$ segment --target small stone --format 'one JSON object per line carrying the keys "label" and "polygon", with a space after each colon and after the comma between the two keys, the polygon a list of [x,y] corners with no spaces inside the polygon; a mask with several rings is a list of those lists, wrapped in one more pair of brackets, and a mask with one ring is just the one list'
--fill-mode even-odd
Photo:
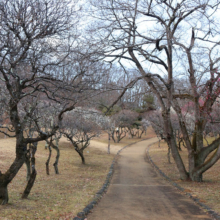
{"label": "small stone", "polygon": [[84,220],[84,218],[74,217],[73,220]]}
{"label": "small stone", "polygon": [[95,205],[97,204],[97,200],[96,202],[95,200],[90,203],[90,204],[94,206]]}
{"label": "small stone", "polygon": [[85,213],[84,212],[80,212],[76,215],[79,217],[85,217]]}
{"label": "small stone", "polygon": [[89,210],[87,207],[83,209],[83,211],[85,214],[86,215],[90,212],[90,208]]}
{"label": "small stone", "polygon": [[88,208],[90,211],[93,207],[93,206],[91,203],[85,207]]}

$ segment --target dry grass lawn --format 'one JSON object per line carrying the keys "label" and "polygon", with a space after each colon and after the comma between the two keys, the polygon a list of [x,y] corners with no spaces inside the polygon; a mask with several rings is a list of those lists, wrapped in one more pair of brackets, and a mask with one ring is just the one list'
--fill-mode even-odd
{"label": "dry grass lawn", "polygon": [[[194,196],[199,198],[201,202],[205,203],[208,206],[217,212],[220,213],[220,172],[219,174],[220,166],[220,161],[219,161],[211,168],[206,172],[204,174],[204,182],[199,183],[186,181],[180,181],[178,171],[172,158],[171,156],[171,164],[168,163],[167,154],[167,146],[165,143],[161,143],[161,147],[159,149],[158,144],[157,142],[156,144],[152,145],[149,152],[152,159],[157,166],[171,179],[176,182],[185,189],[186,192],[189,192]],[[181,155],[183,158],[184,162],[187,168],[187,154],[186,149],[183,148],[183,152],[182,150]]]}
{"label": "dry grass lawn", "polygon": [[[110,156],[107,153],[107,136],[104,135],[91,143],[91,147],[87,148],[84,152],[85,155],[86,165],[82,165],[80,158],[70,144],[64,139],[60,142],[60,147],[61,155],[59,163],[59,175],[55,175],[53,168],[53,164],[55,157],[55,151],[53,151],[50,166],[50,176],[46,175],[45,164],[48,155],[48,151],[44,149],[44,142],[39,143],[36,155],[36,168],[38,173],[37,178],[28,199],[24,200],[21,199],[21,195],[26,185],[26,169],[25,164],[20,170],[18,174],[8,186],[9,196],[9,204],[4,206],[0,206],[0,220],[39,219],[50,219],[57,220],[71,219],[91,201],[95,194],[102,186],[105,180],[108,171],[116,152],[123,147],[130,143],[138,141],[141,139],[123,139],[121,143],[118,144],[112,143]],[[15,156],[15,139],[5,139],[2,137],[4,139],[0,139],[0,170],[4,173],[13,161]],[[149,138],[155,136],[151,128],[143,138]]]}
{"label": "dry grass lawn", "polygon": [[[114,155],[109,155],[99,150],[90,149],[85,151],[86,165],[82,165],[79,157],[68,143],[64,142],[60,144],[61,156],[59,164],[60,175],[55,175],[52,164],[54,160],[54,156],[51,160],[50,169],[50,176],[46,175],[45,167],[48,151],[44,149],[43,143],[39,144],[38,150],[36,154],[36,163],[38,175],[34,186],[27,200],[20,199],[22,193],[26,184],[25,175],[26,177],[26,169],[25,164],[21,169],[17,175],[9,185],[9,204],[5,206],[0,206],[0,219],[66,219],[70,219],[83,209],[102,185],[103,183]],[[1,142],[0,167],[1,171],[4,172],[14,159],[14,149],[13,145],[5,149],[5,144]],[[8,142],[10,139],[4,139],[4,142]]]}

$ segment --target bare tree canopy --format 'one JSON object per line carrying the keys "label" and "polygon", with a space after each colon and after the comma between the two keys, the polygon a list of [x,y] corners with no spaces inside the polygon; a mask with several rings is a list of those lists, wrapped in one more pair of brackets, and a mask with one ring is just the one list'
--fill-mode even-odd
{"label": "bare tree canopy", "polygon": [[[206,147],[203,144],[203,132],[209,120],[214,105],[217,101],[220,93],[220,88],[219,80],[220,74],[218,70],[220,58],[218,53],[219,49],[219,1],[215,0],[193,1],[180,0],[170,1],[135,0],[131,1],[117,0],[100,2],[91,0],[92,7],[94,16],[97,20],[93,26],[97,31],[94,39],[99,39],[102,45],[95,51],[109,62],[117,61],[126,68],[129,66],[137,69],[156,97],[160,105],[161,113],[163,120],[163,135],[171,151],[179,171],[181,179],[190,179],[194,181],[202,181],[202,174],[214,164],[220,158],[220,137]],[[176,112],[183,137],[189,156],[189,170],[187,170],[179,153],[176,138],[172,124],[171,111],[171,107]],[[194,125],[193,135],[191,136],[185,124],[185,112],[183,108],[185,102],[192,102]],[[212,157],[207,160],[207,158],[213,151]]]}
{"label": "bare tree canopy", "polygon": [[[77,103],[85,101],[89,94],[96,89],[93,82],[98,82],[100,77],[93,76],[96,64],[91,64],[90,69],[87,66],[89,61],[79,53],[80,49],[80,45],[75,44],[79,36],[77,32],[78,18],[78,8],[76,1],[46,0],[8,0],[0,2],[0,88],[1,92],[0,99],[0,132],[8,136],[16,138],[16,157],[14,161],[7,171],[3,175],[0,171],[0,204],[4,204],[8,203],[8,196],[7,185],[10,183],[26,160],[27,154],[32,152],[30,144],[37,144],[38,141],[45,140],[55,134],[60,125],[64,113],[73,109]],[[27,197],[34,182],[35,177],[27,184],[28,190],[25,191],[25,197]],[[51,126],[45,126],[46,121]],[[34,132],[29,136],[29,131]],[[35,163],[32,163],[32,167],[35,167]],[[34,150],[36,153],[36,146]]]}
{"label": "bare tree canopy", "polygon": [[70,141],[74,148],[81,158],[83,164],[85,164],[84,150],[89,146],[90,142],[90,140],[97,136],[101,134],[102,126],[105,119],[100,112],[94,109],[90,109],[82,108],[79,107],[70,112],[66,113],[63,122],[62,131],[61,131],[64,136]]}

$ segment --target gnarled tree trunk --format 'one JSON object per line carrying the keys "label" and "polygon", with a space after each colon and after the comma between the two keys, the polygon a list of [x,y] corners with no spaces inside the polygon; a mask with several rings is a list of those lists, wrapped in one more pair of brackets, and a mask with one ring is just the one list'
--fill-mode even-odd
{"label": "gnarled tree trunk", "polygon": [[27,154],[25,156],[25,162],[27,170],[26,180],[29,181],[31,175],[31,171],[30,156],[28,151]]}
{"label": "gnarled tree trunk", "polygon": [[47,160],[45,164],[46,166],[46,174],[49,175],[50,175],[49,169],[49,165],[52,152],[50,144],[48,145],[47,146],[47,147],[49,151],[48,159]]}
{"label": "gnarled tree trunk", "polygon": [[110,154],[110,142],[111,138],[110,133],[108,133],[108,154]]}
{"label": "gnarled tree trunk", "polygon": [[83,153],[84,152],[80,150],[78,151],[77,151],[81,158],[82,162],[82,164],[85,164],[85,159]]}
{"label": "gnarled tree trunk", "polygon": [[8,203],[9,199],[7,187],[8,185],[16,175],[24,163],[25,162],[26,144],[16,144],[16,157],[14,161],[8,170],[3,175],[0,171],[0,204],[3,205]]}
{"label": "gnarled tree trunk", "polygon": [[7,204],[9,199],[8,196],[7,184],[4,184],[4,178],[2,174],[1,173],[0,171],[0,204],[2,205]]}
{"label": "gnarled tree trunk", "polygon": [[55,149],[57,153],[55,161],[53,165],[55,170],[55,174],[59,174],[58,165],[60,155],[60,151],[58,146],[58,142],[57,141],[56,145],[52,144],[53,149]]}
{"label": "gnarled tree trunk", "polygon": [[35,154],[37,150],[37,144],[39,143],[35,142],[37,143],[30,144],[29,148],[31,164],[31,174],[29,180],[23,193],[22,196],[23,199],[28,197],[29,194],[34,184],[36,177],[37,173],[35,167]]}

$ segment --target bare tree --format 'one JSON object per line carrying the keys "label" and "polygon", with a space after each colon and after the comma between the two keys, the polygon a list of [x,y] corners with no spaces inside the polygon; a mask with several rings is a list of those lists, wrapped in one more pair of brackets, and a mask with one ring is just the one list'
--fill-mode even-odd
{"label": "bare tree", "polygon": [[149,112],[146,117],[150,121],[151,125],[155,132],[159,141],[159,148],[160,146],[160,141],[165,139],[164,137],[164,133],[163,120],[161,114],[161,112],[157,110],[158,111]]}
{"label": "bare tree", "polygon": [[137,129],[138,129],[138,138],[141,138],[144,132],[146,135],[147,129],[150,125],[151,125],[149,120],[145,119],[147,118],[142,118],[140,122],[139,121],[140,124]]}
{"label": "bare tree", "polygon": [[[49,169],[49,165],[52,153],[52,149],[54,149],[56,152],[56,157],[55,161],[53,165],[54,166],[55,174],[59,174],[58,164],[59,162],[60,154],[59,145],[59,141],[62,136],[62,135],[59,128],[54,135],[49,138],[45,140],[45,149],[48,149],[49,153],[48,158],[46,162],[46,172],[48,176],[50,174]],[[46,108],[43,115],[42,116],[40,121],[41,125],[45,130],[46,132],[50,132],[54,125],[56,118],[57,113],[61,110],[59,106],[56,107],[58,108],[54,108],[48,107]]]}
{"label": "bare tree", "polygon": [[123,110],[117,113],[112,116],[112,120],[114,121],[115,125],[115,129],[113,133],[112,132],[112,137],[114,141],[118,143],[124,138],[125,138],[128,131],[127,127],[129,123],[129,118],[127,116],[129,115],[126,115],[126,111],[130,111],[128,110]]}
{"label": "bare tree", "polygon": [[70,141],[74,148],[81,158],[82,162],[82,164],[85,164],[84,150],[89,146],[90,142],[91,139],[97,136],[101,133],[101,123],[99,122],[100,118],[99,119],[100,115],[101,114],[94,110],[89,110],[79,107],[65,115],[63,122],[62,130],[62,134]]}
{"label": "bare tree", "polygon": [[[27,144],[30,144],[29,153],[31,154],[32,165],[34,165],[34,152],[37,148],[33,148],[34,144],[41,140],[45,140],[55,134],[63,117],[63,113],[73,109],[77,101],[82,95],[82,88],[80,83],[77,83],[78,75],[76,74],[70,77],[71,73],[64,67],[69,64],[71,59],[70,54],[73,44],[75,38],[71,37],[69,31],[73,31],[77,21],[75,6],[70,1],[22,0],[7,0],[0,3],[0,69],[0,81],[2,93],[0,98],[1,104],[1,117],[0,132],[10,137],[16,137],[16,157],[13,163],[5,173],[0,173],[0,204],[8,204],[8,193],[7,186],[14,178],[25,161],[25,156],[28,152]],[[42,116],[42,103],[46,109],[46,106],[53,106],[55,109],[58,105],[61,111],[57,112],[55,121],[49,133],[42,127],[39,120]],[[25,131],[29,123],[35,130],[36,137],[26,137]],[[30,183],[30,188],[24,192],[26,198],[33,184],[34,183]],[[31,174],[35,174],[34,169]]]}
{"label": "bare tree", "polygon": [[[59,172],[58,165],[60,156],[59,141],[62,136],[62,133],[58,131],[57,133],[48,139],[46,140],[47,146],[47,148],[49,152],[48,158],[45,164],[46,164],[46,172],[48,176],[50,174],[49,169],[49,165],[52,153],[52,149],[51,148],[55,149],[56,151],[56,158],[54,163],[53,164],[55,172],[55,174],[59,174]],[[54,142],[55,140],[55,144]]]}
{"label": "bare tree", "polygon": [[[114,1],[103,1],[99,2],[95,1],[91,1],[94,7],[96,7],[95,18],[99,17],[102,23],[96,23],[96,28],[99,28],[99,33],[102,32],[102,40],[103,44],[95,51],[105,58],[112,58],[111,62],[118,60],[120,64],[125,67],[134,64],[142,77],[151,89],[160,105],[163,122],[163,127],[164,137],[169,147],[180,174],[180,179],[190,179],[194,181],[202,181],[202,174],[212,166],[220,158],[220,137],[206,147],[203,146],[203,132],[206,125],[213,106],[220,93],[219,86],[219,79],[220,75],[218,68],[220,59],[217,51],[219,50],[219,28],[217,16],[219,12],[219,1],[215,0],[195,1],[187,1],[183,0],[173,1],[169,1],[135,0],[126,2],[122,0]],[[172,124],[171,113],[172,106],[177,115],[181,131],[188,153],[189,170],[187,171],[185,166],[179,153]],[[195,118],[193,136],[191,141],[184,119],[184,113],[181,108],[182,100],[192,101]],[[187,87],[178,88],[175,79],[182,79],[187,83]],[[213,152],[214,152],[209,160],[206,159]]]}
{"label": "bare tree", "polygon": [[129,110],[124,110],[119,113],[117,118],[119,127],[123,127],[127,129],[131,137],[132,138],[136,136],[138,132],[138,126],[140,125],[138,121],[138,116],[140,115],[136,112]]}
{"label": "bare tree", "polygon": [[108,151],[107,149],[108,154],[110,154],[110,146],[111,138],[113,138],[113,140],[115,143],[114,138],[115,126],[115,122],[113,121],[111,117],[107,116],[105,116],[100,120],[102,131],[103,129],[106,133],[107,131],[108,137],[108,149],[107,147]]}

